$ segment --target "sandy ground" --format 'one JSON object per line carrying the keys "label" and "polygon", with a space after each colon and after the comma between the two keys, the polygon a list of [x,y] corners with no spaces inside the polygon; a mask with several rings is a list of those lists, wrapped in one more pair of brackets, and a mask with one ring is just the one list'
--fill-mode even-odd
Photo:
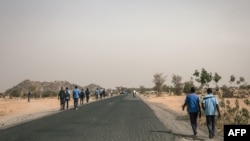
{"label": "sandy ground", "polygon": [[[34,99],[31,99],[29,103],[26,99],[16,99],[0,98],[0,129],[8,128],[8,127],[35,119],[43,117],[58,112],[60,112],[60,108],[59,101],[57,98]],[[73,109],[73,102],[72,99],[69,103],[69,107]],[[90,98],[89,103],[96,101],[92,98]],[[84,104],[86,104],[86,101],[84,101]]]}
{"label": "sandy ground", "polygon": [[[191,125],[190,127],[188,115],[186,111],[182,111],[181,107],[185,99],[185,96],[172,96],[164,95],[160,97],[156,97],[155,95],[136,95],[144,100],[155,113],[156,115],[165,126],[169,128],[169,131],[179,137],[176,141],[194,140],[192,134]],[[29,102],[27,102],[27,99],[6,99],[0,98],[0,129],[2,129],[35,119],[55,113],[60,111],[59,101],[57,98],[37,99],[38,100],[33,99]],[[207,140],[207,130],[205,126],[200,126],[198,133],[198,140]],[[200,124],[204,123],[205,117],[203,116],[199,121]],[[213,140],[223,140],[222,135]],[[70,108],[73,108],[73,103],[74,102],[70,101]],[[90,103],[95,101],[95,99],[91,98]],[[245,104],[240,101],[240,104]]]}
{"label": "sandy ground", "polygon": [[[198,118],[198,137],[195,138],[191,135],[193,134],[189,120],[189,117],[187,111],[182,111],[182,106],[185,100],[186,95],[180,96],[170,96],[165,94],[159,97],[158,97],[154,95],[139,95],[144,101],[144,102],[148,104],[150,108],[154,111],[156,115],[164,125],[168,128],[169,128],[169,132],[170,132],[178,137],[174,140],[177,141],[182,141],[199,140],[222,141],[224,140],[223,135],[223,130],[219,128],[215,129],[217,130],[217,134],[215,138],[211,139],[208,138],[208,131],[206,125],[204,112],[199,120]],[[248,109],[249,112],[250,110],[250,106],[249,106],[244,103],[244,99],[239,99],[239,106]],[[236,99],[234,98],[225,98],[225,101],[229,100],[231,104],[229,105],[233,106]]]}

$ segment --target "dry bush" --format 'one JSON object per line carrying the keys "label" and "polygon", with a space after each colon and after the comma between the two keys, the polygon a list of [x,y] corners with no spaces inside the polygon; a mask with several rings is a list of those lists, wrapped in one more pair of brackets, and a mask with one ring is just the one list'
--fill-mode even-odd
{"label": "dry bush", "polygon": [[234,103],[230,103],[230,101],[223,98],[221,98],[221,100],[219,104],[221,113],[221,117],[217,122],[217,128],[222,130],[223,132],[224,125],[230,125],[228,124],[237,125],[241,125],[248,124],[250,120],[250,117],[248,109],[244,107],[240,107],[238,99],[234,100]]}

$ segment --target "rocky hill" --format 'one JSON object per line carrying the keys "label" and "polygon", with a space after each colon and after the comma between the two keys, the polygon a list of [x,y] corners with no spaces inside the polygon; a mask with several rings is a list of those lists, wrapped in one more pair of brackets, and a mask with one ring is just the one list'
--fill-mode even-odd
{"label": "rocky hill", "polygon": [[25,80],[20,83],[12,88],[8,89],[5,93],[5,95],[11,95],[15,97],[24,96],[26,96],[29,91],[37,97],[43,97],[44,93],[45,94],[51,93],[48,95],[57,95],[58,92],[63,85],[63,87],[67,87],[71,90],[73,90],[76,85],[81,89],[81,88],[85,89],[88,87],[91,92],[92,92],[98,87],[100,88],[101,86],[95,84],[91,84],[86,86],[82,86],[65,81],[44,82],[36,81],[35,81]]}

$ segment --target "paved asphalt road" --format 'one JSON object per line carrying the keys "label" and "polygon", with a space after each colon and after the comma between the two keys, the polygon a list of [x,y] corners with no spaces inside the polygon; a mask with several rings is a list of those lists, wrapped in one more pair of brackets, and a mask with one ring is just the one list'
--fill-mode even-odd
{"label": "paved asphalt road", "polygon": [[69,110],[65,111],[39,119],[12,127],[6,129],[0,130],[0,140],[3,141],[73,141],[174,141],[174,135],[170,134],[166,128],[157,118],[149,107],[138,97],[134,98],[130,95],[123,95],[114,97],[84,105],[77,110]]}

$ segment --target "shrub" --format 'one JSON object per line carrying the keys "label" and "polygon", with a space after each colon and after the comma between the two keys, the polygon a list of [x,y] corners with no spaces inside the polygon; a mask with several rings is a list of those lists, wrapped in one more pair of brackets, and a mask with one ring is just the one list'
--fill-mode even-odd
{"label": "shrub", "polygon": [[250,105],[250,101],[247,99],[245,99],[244,102],[246,105]]}
{"label": "shrub", "polygon": [[16,89],[11,91],[10,90],[9,95],[11,97],[20,97],[21,95],[20,91]]}
{"label": "shrub", "polygon": [[42,94],[43,99],[44,98],[49,97],[53,97],[57,96],[57,93],[53,91],[44,91]]}

